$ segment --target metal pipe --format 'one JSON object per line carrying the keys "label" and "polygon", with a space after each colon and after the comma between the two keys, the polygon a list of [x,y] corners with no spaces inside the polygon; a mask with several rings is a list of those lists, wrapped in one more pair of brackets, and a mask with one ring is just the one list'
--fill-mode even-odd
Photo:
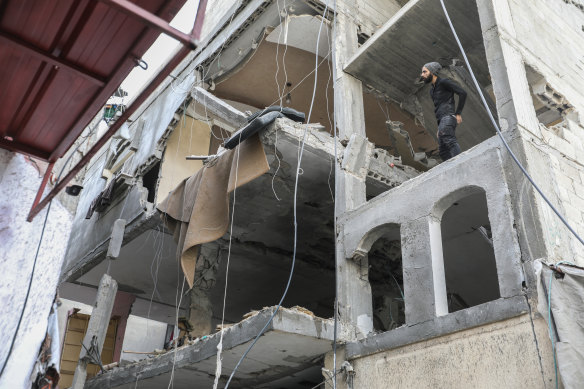
{"label": "metal pipe", "polygon": [[194,39],[199,40],[200,40],[205,13],[206,12],[207,0],[199,0],[199,2],[196,16],[193,28],[191,35]]}
{"label": "metal pipe", "polygon": [[130,16],[138,19],[150,27],[160,30],[163,33],[177,40],[191,49],[195,49],[199,42],[191,36],[173,27],[163,19],[147,11],[135,4],[127,0],[100,0],[104,3],[109,5]]}
{"label": "metal pipe", "polygon": [[31,208],[33,208],[38,205],[45,188],[54,166],[54,162],[50,162],[48,165],[35,198],[33,202],[33,204]]}

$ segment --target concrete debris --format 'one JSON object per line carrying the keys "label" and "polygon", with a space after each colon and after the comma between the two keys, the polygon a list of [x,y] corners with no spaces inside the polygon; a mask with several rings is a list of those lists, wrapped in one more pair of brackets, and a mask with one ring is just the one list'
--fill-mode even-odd
{"label": "concrete debris", "polygon": [[386,124],[395,148],[400,156],[404,165],[407,165],[421,171],[425,171],[437,165],[437,160],[430,158],[423,152],[415,152],[412,145],[409,133],[403,129],[404,123],[397,121],[387,121]]}
{"label": "concrete debris", "polygon": [[[280,307],[281,310],[292,311],[303,313],[308,315],[314,318],[316,315],[311,311],[303,307],[296,305],[296,306],[289,308]],[[266,310],[272,309],[274,307],[264,307],[260,310],[253,310],[243,315],[243,320],[253,317],[262,312]],[[229,325],[224,325],[227,327],[226,328],[233,325],[233,324]],[[218,330],[219,330],[220,325],[217,326]]]}
{"label": "concrete debris", "polygon": [[216,327],[216,332],[218,332],[231,327],[235,324],[218,324]]}
{"label": "concrete debris", "polygon": [[[114,362],[103,366],[103,370],[105,371],[110,370],[118,366],[119,366],[119,362]],[[123,352],[127,352],[129,351],[125,351]]]}
{"label": "concrete debris", "polygon": [[310,316],[315,317],[314,313],[311,311],[303,307],[297,306],[295,306],[291,308],[288,310],[293,310],[304,313]]}
{"label": "concrete debris", "polygon": [[372,153],[369,163],[367,177],[369,179],[373,179],[385,185],[389,188],[393,188],[410,179],[420,174],[420,172],[414,168],[403,163],[402,158],[393,156],[383,149],[375,148]]}
{"label": "concrete debris", "polygon": [[243,314],[243,318],[244,320],[254,316],[258,314],[261,311],[254,310],[249,312],[244,315]]}

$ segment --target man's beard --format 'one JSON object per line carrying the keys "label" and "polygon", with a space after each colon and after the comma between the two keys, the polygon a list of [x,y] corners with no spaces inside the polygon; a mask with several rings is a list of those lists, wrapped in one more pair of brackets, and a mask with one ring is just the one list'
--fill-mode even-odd
{"label": "man's beard", "polygon": [[421,76],[420,79],[420,81],[422,81],[427,84],[428,82],[429,84],[432,80],[432,77],[431,76],[425,77]]}

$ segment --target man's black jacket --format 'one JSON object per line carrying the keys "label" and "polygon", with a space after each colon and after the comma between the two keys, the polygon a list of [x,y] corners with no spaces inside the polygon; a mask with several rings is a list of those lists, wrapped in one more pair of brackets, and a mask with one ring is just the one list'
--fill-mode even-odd
{"label": "man's black jacket", "polygon": [[[436,83],[431,88],[430,92],[435,108],[435,114],[438,121],[443,117],[449,115],[457,115],[461,114],[463,108],[466,100],[467,94],[461,87],[450,79],[437,77]],[[455,108],[454,92],[459,96],[459,100],[457,108]]]}

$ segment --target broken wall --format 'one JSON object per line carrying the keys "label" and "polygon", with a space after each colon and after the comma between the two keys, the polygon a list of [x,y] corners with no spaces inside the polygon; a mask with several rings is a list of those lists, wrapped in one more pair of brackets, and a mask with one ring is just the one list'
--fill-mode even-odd
{"label": "broken wall", "polygon": [[165,151],[161,166],[160,176],[160,180],[156,189],[156,202],[159,203],[165,199],[171,191],[175,189],[181,181],[195,174],[203,165],[203,161],[186,160],[185,157],[189,155],[208,155],[211,133],[211,126],[207,123],[193,118],[187,115],[183,115],[177,123],[166,143]]}
{"label": "broken wall", "polygon": [[[581,29],[584,24],[584,10],[572,1],[534,0],[529,8],[523,1],[509,0],[508,5],[515,31],[509,31],[501,38],[519,53],[527,67],[526,71],[532,98],[542,103],[550,110],[558,112],[560,118],[555,125],[544,126],[536,116],[533,107],[524,107],[530,115],[524,138],[527,157],[532,165],[535,180],[579,234],[584,236],[584,160],[582,156],[584,149],[584,97],[581,87],[584,83],[584,36]],[[584,266],[584,257],[581,244],[575,239],[543,200],[536,195],[537,204],[532,204],[540,209],[543,228],[543,239],[547,245],[549,261],[569,260]]]}
{"label": "broken wall", "polygon": [[337,11],[349,16],[354,21],[357,26],[359,35],[362,43],[372,35],[392,16],[401,8],[400,1],[396,0],[372,0],[342,1],[340,0],[336,2],[338,10]]}
{"label": "broken wall", "polygon": [[[125,244],[149,227],[144,222],[159,223],[151,217],[155,214],[153,203],[148,201],[148,189],[143,184],[143,176],[162,159],[166,143],[166,139],[170,134],[169,126],[173,121],[177,122],[180,117],[176,118],[175,113],[181,107],[194,81],[195,74],[186,72],[181,82],[173,81],[172,85],[166,85],[157,91],[149,103],[133,116],[130,126],[124,125],[118,133],[91,161],[83,182],[84,189],[81,191],[65,261],[62,271],[64,280],[89,269],[101,261],[104,257],[115,220],[122,218],[126,220],[126,231],[124,237]],[[106,188],[107,182],[103,171],[121,163],[122,165],[114,177],[118,177],[111,204],[101,212],[94,212],[90,219],[85,218],[93,201]],[[127,160],[118,162],[128,151],[134,150]]]}
{"label": "broken wall", "polygon": [[[30,224],[26,219],[44,172],[38,170],[25,156],[0,149],[0,270],[2,274],[0,282],[0,342],[0,366],[4,364],[24,305],[35,256],[47,210],[46,207]],[[71,225],[71,215],[58,199],[54,199],[48,217],[26,307],[11,356],[0,379],[0,387],[10,387],[19,388],[30,387],[30,375],[46,332],[50,310],[55,296],[59,273]],[[52,188],[48,184],[47,191]]]}

